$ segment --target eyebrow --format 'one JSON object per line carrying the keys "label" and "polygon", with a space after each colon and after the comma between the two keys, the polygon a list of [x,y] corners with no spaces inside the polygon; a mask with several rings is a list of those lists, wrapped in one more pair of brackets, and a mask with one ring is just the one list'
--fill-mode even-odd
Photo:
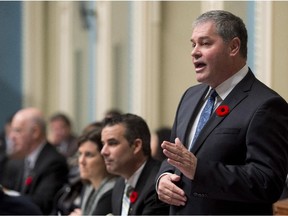
{"label": "eyebrow", "polygon": [[[209,36],[202,36],[198,38],[198,40],[211,39],[211,37]],[[191,37],[190,42],[194,42],[194,41]]]}
{"label": "eyebrow", "polygon": [[119,140],[115,138],[109,138],[111,139],[107,139],[106,143],[107,141],[107,143],[112,142],[117,142],[118,144]]}

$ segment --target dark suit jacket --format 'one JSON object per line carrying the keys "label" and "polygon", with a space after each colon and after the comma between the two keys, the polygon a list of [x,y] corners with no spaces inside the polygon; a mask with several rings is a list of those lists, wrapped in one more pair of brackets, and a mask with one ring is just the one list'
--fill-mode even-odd
{"label": "dark suit jacket", "polygon": [[[147,163],[141,173],[135,188],[134,191],[138,192],[138,197],[135,202],[130,204],[129,215],[167,215],[169,212],[169,206],[157,200],[157,196],[155,188],[155,178],[158,171],[160,167],[160,162],[153,159],[148,159]],[[124,178],[120,177],[117,181],[113,190],[112,197],[112,203],[113,215],[121,215],[122,199],[125,187],[125,182]]]}
{"label": "dark suit jacket", "polygon": [[57,151],[52,145],[46,143],[39,155],[34,167],[32,175],[32,182],[27,186],[23,189],[22,187],[23,183],[22,179],[24,168],[24,160],[10,160],[7,165],[4,171],[5,172],[3,186],[10,189],[18,191],[23,191],[23,195],[25,195],[31,198],[31,200],[39,206],[44,214],[49,214],[52,209],[53,199],[58,190],[67,182],[68,168],[65,157],[59,153]]}
{"label": "dark suit jacket", "polygon": [[[101,184],[96,192],[94,187],[88,184],[85,185],[82,195],[81,200],[81,205],[82,213],[83,215],[87,214],[98,215],[106,215],[112,212],[112,191],[115,186],[116,181],[118,177],[111,176],[107,176],[106,178],[102,180]],[[91,206],[89,205],[92,204]]]}
{"label": "dark suit jacket", "polygon": [[65,152],[61,152],[62,151],[58,149],[63,155],[67,158],[72,157],[75,155],[78,150],[78,148],[77,137],[71,134],[68,138],[60,143],[58,147],[58,145],[56,145],[56,148],[60,148],[61,149],[61,145],[67,145],[67,148]]}
{"label": "dark suit jacket", "polygon": [[104,193],[98,202],[97,206],[93,212],[93,215],[106,215],[110,213],[111,213],[112,205],[111,200],[112,194],[112,190],[107,191],[105,194]]}
{"label": "dark suit jacket", "polygon": [[0,215],[42,215],[42,213],[39,207],[34,203],[26,197],[26,198],[22,196],[12,196],[5,194],[1,189],[0,192],[0,204],[1,202],[0,209]]}
{"label": "dark suit jacket", "polygon": [[61,188],[54,197],[54,199],[53,204],[54,202],[53,209],[50,215],[59,215],[57,214],[65,215],[69,215],[76,208],[80,208],[80,202],[75,201],[78,199],[81,199],[83,187],[83,182],[79,175],[78,178],[74,180],[76,181],[70,182],[70,181]]}
{"label": "dark suit jacket", "polygon": [[[229,106],[230,111],[226,116],[220,117],[214,112],[194,143],[192,151],[198,159],[194,180],[188,179],[166,161],[161,166],[158,177],[164,172],[175,172],[181,175],[180,187],[184,189],[188,198],[186,206],[182,207],[171,206],[171,214],[232,214],[272,214],[272,205],[281,195],[288,169],[288,104],[276,93],[257,80],[250,70],[244,79],[237,85],[221,104]],[[191,129],[191,125],[200,107],[200,102],[208,90],[208,85],[200,84],[187,90],[183,96],[177,110],[172,132],[171,141],[178,137],[188,147],[187,139]]]}

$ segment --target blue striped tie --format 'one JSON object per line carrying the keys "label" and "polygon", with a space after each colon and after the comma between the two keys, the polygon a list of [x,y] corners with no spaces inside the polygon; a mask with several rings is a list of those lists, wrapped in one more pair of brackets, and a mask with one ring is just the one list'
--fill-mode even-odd
{"label": "blue striped tie", "polygon": [[212,113],[214,107],[215,99],[218,95],[216,91],[214,90],[212,90],[207,102],[200,116],[199,120],[194,137],[189,149],[191,152],[191,149],[195,141],[200,133],[200,132],[210,117]]}

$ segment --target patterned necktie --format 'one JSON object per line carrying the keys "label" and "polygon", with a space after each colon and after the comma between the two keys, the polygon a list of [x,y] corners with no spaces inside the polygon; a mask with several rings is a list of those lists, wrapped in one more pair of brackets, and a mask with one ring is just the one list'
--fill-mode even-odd
{"label": "patterned necktie", "polygon": [[125,188],[122,201],[122,207],[121,216],[127,216],[129,212],[130,202],[130,197],[129,197],[132,191],[133,191],[133,187],[128,184],[127,185],[126,183]]}
{"label": "patterned necktie", "polygon": [[189,149],[191,151],[193,145],[195,141],[200,133],[200,132],[210,117],[212,113],[214,107],[215,99],[218,95],[216,91],[214,90],[212,90],[207,102],[200,116],[199,120],[195,133],[194,137]]}

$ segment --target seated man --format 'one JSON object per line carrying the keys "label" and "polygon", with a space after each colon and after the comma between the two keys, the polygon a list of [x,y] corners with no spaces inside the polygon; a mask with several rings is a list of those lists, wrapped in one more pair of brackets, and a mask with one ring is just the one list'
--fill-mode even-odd
{"label": "seated man", "polygon": [[[72,131],[72,125],[70,119],[65,114],[61,113],[56,113],[50,117],[49,122],[49,126],[50,132],[49,141],[52,145],[56,146],[57,150],[65,156],[68,160],[68,161],[74,156],[78,149],[77,142],[77,138]],[[77,164],[77,159],[76,162]]]}
{"label": "seated man", "polygon": [[14,159],[10,159],[5,165],[5,169],[3,171],[3,186],[6,188],[17,191],[30,198],[33,202],[39,206],[43,214],[49,214],[52,209],[53,199],[58,190],[68,181],[68,166],[65,157],[58,152],[54,147],[47,142],[46,137],[46,125],[42,114],[37,108],[26,108],[17,112],[12,119],[10,137],[14,145],[14,151],[11,156]]}
{"label": "seated man", "polygon": [[158,200],[155,189],[155,179],[161,163],[151,158],[150,137],[150,132],[146,123],[141,117],[131,114],[125,114],[107,118],[104,122],[104,127],[101,134],[103,146],[101,153],[104,157],[105,162],[108,172],[121,176],[117,181],[113,190],[112,197],[112,215],[159,215],[163,214],[167,215],[169,212],[169,206]]}

